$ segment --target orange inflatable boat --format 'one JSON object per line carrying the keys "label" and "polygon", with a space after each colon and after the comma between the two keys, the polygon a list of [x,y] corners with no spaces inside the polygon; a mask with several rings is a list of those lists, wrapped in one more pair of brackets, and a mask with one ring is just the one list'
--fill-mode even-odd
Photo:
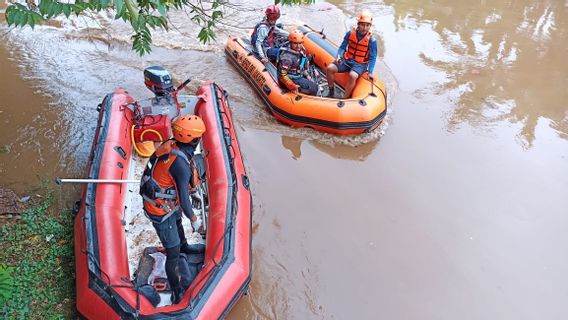
{"label": "orange inflatable boat", "polygon": [[[296,94],[289,92],[278,84],[276,67],[271,63],[263,64],[255,53],[249,39],[230,37],[225,45],[225,52],[228,59],[250,83],[267,105],[272,113],[278,120],[295,127],[307,127],[326,132],[337,134],[357,134],[371,131],[377,127],[385,117],[387,109],[386,100],[387,96],[384,84],[375,76],[373,82],[366,76],[361,77],[357,80],[351,99],[338,99],[301,94]],[[333,62],[339,47],[328,40],[323,32],[314,30],[307,25],[297,27],[304,35],[304,46],[308,54],[313,55],[313,61],[320,78],[319,84],[326,87],[325,70],[328,65]],[[348,73],[336,75],[336,91],[342,91],[347,79]]]}

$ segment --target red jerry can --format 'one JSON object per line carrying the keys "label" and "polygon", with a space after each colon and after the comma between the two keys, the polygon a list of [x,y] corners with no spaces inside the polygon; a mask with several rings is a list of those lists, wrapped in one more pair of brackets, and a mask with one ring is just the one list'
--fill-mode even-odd
{"label": "red jerry can", "polygon": [[172,133],[171,122],[168,116],[164,115],[147,115],[135,125],[134,130],[134,138],[135,142],[152,141],[164,141],[169,139],[172,137]]}

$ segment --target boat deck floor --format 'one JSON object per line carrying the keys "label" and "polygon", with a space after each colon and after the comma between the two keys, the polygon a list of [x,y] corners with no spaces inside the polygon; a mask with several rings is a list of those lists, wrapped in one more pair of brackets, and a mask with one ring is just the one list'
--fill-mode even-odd
{"label": "boat deck floor", "polygon": [[[138,267],[139,262],[146,247],[160,247],[161,243],[151,222],[145,215],[143,209],[143,202],[142,198],[139,194],[139,184],[135,183],[127,184],[127,197],[125,203],[125,207],[124,226],[130,274],[130,278],[134,281],[134,275]],[[128,179],[140,180],[147,162],[149,158],[143,158],[137,155],[133,149]],[[201,234],[193,231],[190,221],[187,217],[183,216],[182,221],[184,228],[185,234],[189,244],[206,244]],[[181,113],[185,114],[193,112],[197,97],[191,96],[180,97],[180,101],[185,101],[186,104]],[[163,306],[171,304],[170,294],[161,293],[161,303],[157,306]],[[203,210],[193,208],[195,214],[201,219],[203,219]],[[165,112],[175,116],[175,113],[166,110]],[[200,153],[200,148],[198,148],[196,153]],[[139,103],[143,106],[144,100]],[[160,110],[161,114],[165,110]]]}

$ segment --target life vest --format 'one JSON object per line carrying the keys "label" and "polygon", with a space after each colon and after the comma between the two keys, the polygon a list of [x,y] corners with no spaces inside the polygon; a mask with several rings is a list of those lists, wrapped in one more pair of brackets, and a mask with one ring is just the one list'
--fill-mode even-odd
{"label": "life vest", "polygon": [[298,52],[287,48],[281,48],[278,56],[277,63],[279,70],[286,69],[286,75],[291,79],[297,79],[303,77],[303,73],[305,69],[307,60],[305,56],[302,52]]}
{"label": "life vest", "polygon": [[251,36],[251,45],[256,49],[257,34],[258,28],[262,25],[266,25],[269,29],[269,31],[267,36],[263,41],[262,46],[265,47],[272,47],[274,44],[274,26],[269,25],[264,19],[263,21],[262,21],[256,25]]}
{"label": "life vest", "polygon": [[372,38],[372,34],[370,32],[365,35],[361,40],[358,40],[356,28],[353,28],[349,36],[347,49],[344,54],[344,57],[349,60],[353,60],[359,63],[368,63],[369,61],[370,50],[369,49],[370,42]]}
{"label": "life vest", "polygon": [[[148,161],[141,180],[140,189],[140,194],[142,195],[145,212],[150,214],[154,217],[149,217],[150,219],[159,223],[163,222],[173,214],[180,209],[180,208],[174,181],[169,172],[171,166],[178,156],[182,158],[189,164],[188,156],[178,148],[174,141],[170,140],[162,144],[156,151],[153,161]],[[156,221],[156,217],[160,217],[159,221]]]}

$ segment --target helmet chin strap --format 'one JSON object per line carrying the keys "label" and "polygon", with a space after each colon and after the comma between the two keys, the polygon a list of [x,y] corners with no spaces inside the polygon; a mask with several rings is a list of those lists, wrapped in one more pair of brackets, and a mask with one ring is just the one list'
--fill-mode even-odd
{"label": "helmet chin strap", "polygon": [[173,139],[178,146],[179,147],[181,148],[186,147],[191,147],[195,148],[200,142],[201,141],[201,137],[194,138],[189,142],[182,142],[178,140],[175,139],[175,136]]}

